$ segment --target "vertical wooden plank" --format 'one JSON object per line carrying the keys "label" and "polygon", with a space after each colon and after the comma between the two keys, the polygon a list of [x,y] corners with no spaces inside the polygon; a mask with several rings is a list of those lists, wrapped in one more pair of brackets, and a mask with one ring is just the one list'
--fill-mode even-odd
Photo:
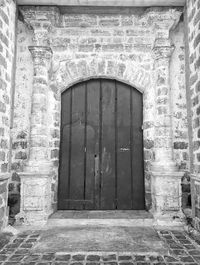
{"label": "vertical wooden plank", "polygon": [[85,148],[84,143],[85,135],[84,137],[85,129],[85,83],[78,83],[72,90],[72,136],[71,143],[72,141],[71,156],[71,169],[70,192],[70,201],[70,209],[83,209],[84,191],[84,160]]}
{"label": "vertical wooden plank", "polygon": [[114,94],[115,100],[115,112],[114,110],[115,116],[115,209],[118,209],[118,128],[117,124],[118,118],[118,88],[116,82],[117,81],[114,81],[115,85],[115,96]]}
{"label": "vertical wooden plank", "polygon": [[[87,109],[88,99],[87,82],[84,83],[85,87],[85,108],[84,106],[85,111],[84,115],[85,119],[84,130],[84,182],[83,195],[83,199],[86,200],[86,187],[87,175],[87,171],[86,173],[87,169]],[[83,206],[83,209],[87,208],[86,207],[85,203]]]}
{"label": "vertical wooden plank", "polygon": [[68,181],[69,161],[68,159],[69,155],[69,150],[70,130],[70,89],[69,89],[63,93],[61,99],[61,134],[60,151],[60,155],[59,176],[58,197],[58,209],[63,210],[67,209],[67,204],[66,199],[68,199],[68,193],[67,195],[68,185]]}
{"label": "vertical wooden plank", "polygon": [[143,109],[142,94],[134,88],[132,95],[132,103],[133,111],[132,109],[133,117],[133,130],[132,128],[133,134],[132,142],[133,150],[132,156],[133,176],[133,208],[136,210],[140,210],[145,209],[144,192],[144,179],[143,158],[143,134],[142,130],[143,114]]}
{"label": "vertical wooden plank", "polygon": [[94,202],[91,204],[86,204],[86,209],[98,209],[99,201],[99,176],[98,172],[99,164],[99,155],[98,157],[99,149],[99,106],[100,88],[100,84],[99,80],[91,80],[87,82],[87,139],[87,145],[86,174],[86,200],[90,200]]}
{"label": "vertical wooden plank", "polygon": [[130,149],[130,89],[128,86],[118,82],[116,83],[117,89],[117,111],[118,109],[117,116],[117,121],[118,139],[117,137],[118,144],[118,148],[117,152],[118,158],[117,170],[118,174],[118,209],[127,210],[132,208],[131,201],[132,198],[131,193],[131,172]]}
{"label": "vertical wooden plank", "polygon": [[101,145],[102,151],[101,157],[102,161],[102,165],[101,192],[101,209],[115,209],[115,83],[110,80],[102,80],[102,137],[102,141]]}
{"label": "vertical wooden plank", "polygon": [[98,174],[94,174],[96,175],[96,181],[98,177],[98,181],[95,182],[98,183],[96,187],[97,187],[96,190],[98,193],[97,197],[96,195],[97,207],[99,209],[101,209],[101,201],[102,183],[102,137],[103,119],[102,109],[103,105],[103,96],[102,85],[102,81],[100,78],[99,83],[100,81],[100,87],[99,104],[99,151],[98,158],[100,159],[95,159],[95,162],[98,162]]}

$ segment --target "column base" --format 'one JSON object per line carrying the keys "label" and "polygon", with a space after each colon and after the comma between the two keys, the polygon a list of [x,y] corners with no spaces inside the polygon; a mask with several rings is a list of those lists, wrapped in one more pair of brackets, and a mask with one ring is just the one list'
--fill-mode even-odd
{"label": "column base", "polygon": [[181,183],[181,179],[185,172],[171,172],[165,173],[163,171],[159,172],[152,172],[152,200],[153,204],[152,213],[154,217],[156,225],[175,226],[184,226],[184,215],[182,211],[182,198]]}
{"label": "column base", "polygon": [[8,198],[8,186],[9,180],[11,176],[11,174],[9,173],[0,173],[0,231],[6,227],[8,223],[8,219],[9,211],[7,204]]}
{"label": "column base", "polygon": [[21,184],[21,194],[20,213],[16,216],[16,220],[17,224],[34,225],[44,225],[47,221],[49,216],[52,212],[51,201],[51,192],[52,174],[48,172],[24,172],[20,174]]}
{"label": "column base", "polygon": [[200,231],[200,174],[196,174],[198,175],[191,175],[191,184],[192,206],[192,211],[193,225],[197,231]]}

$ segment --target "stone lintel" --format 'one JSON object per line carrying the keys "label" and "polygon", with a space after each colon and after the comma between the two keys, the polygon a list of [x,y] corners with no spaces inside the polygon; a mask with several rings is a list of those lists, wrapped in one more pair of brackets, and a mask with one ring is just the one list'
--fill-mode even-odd
{"label": "stone lintel", "polygon": [[3,181],[7,180],[11,177],[11,173],[10,172],[8,173],[0,173],[0,182]]}

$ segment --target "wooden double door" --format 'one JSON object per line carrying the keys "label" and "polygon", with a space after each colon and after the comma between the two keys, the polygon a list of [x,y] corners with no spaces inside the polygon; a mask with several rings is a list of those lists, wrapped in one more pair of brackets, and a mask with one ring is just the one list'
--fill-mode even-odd
{"label": "wooden double door", "polygon": [[145,208],[144,197],[143,151],[142,115],[143,111],[142,104],[142,94],[135,89],[123,83],[114,80],[98,79],[93,79],[75,85],[64,92],[61,99],[61,133],[60,156],[59,182],[58,201],[58,208],[64,210],[70,209],[81,210],[141,210]]}

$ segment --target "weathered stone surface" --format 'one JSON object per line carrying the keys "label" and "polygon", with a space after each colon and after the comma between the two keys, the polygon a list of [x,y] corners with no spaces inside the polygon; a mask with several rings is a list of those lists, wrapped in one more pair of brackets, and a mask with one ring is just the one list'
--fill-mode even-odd
{"label": "weathered stone surface", "polygon": [[[10,142],[10,126],[11,106],[10,97],[12,93],[13,86],[11,78],[13,78],[13,68],[15,49],[15,18],[16,6],[14,2],[10,1],[5,1],[3,5],[0,6],[0,62],[0,173],[7,173],[8,169],[8,164],[11,156],[9,148]],[[6,209],[7,203],[7,183],[0,181],[0,196],[1,200],[0,211],[0,231],[7,223]]]}
{"label": "weathered stone surface", "polygon": [[[151,169],[151,163],[155,158],[155,136],[154,132],[155,112],[155,103],[157,100],[159,114],[168,113],[166,106],[168,101],[165,97],[168,93],[168,88],[164,87],[166,81],[165,72],[160,71],[160,76],[156,79],[153,65],[152,50],[155,38],[169,38],[169,31],[176,23],[181,13],[175,8],[167,8],[163,10],[159,8],[154,8],[138,14],[136,10],[132,13],[116,15],[95,14],[87,15],[59,14],[58,9],[53,7],[43,7],[41,11],[35,7],[21,7],[25,22],[34,30],[30,31],[22,21],[18,21],[17,52],[16,90],[15,99],[15,114],[14,119],[12,171],[26,171],[25,165],[32,165],[44,160],[50,161],[52,168],[56,173],[52,181],[51,198],[52,209],[56,206],[57,194],[57,181],[60,129],[60,92],[74,83],[87,78],[106,77],[126,82],[144,93],[144,140],[146,169],[145,174],[147,191],[146,196],[147,205],[151,208],[151,187],[150,183]],[[173,40],[176,54],[171,60],[173,69],[177,69],[174,75],[174,83],[172,84],[173,96],[176,100],[172,102],[174,111],[173,115],[175,142],[184,142],[185,146],[176,150],[175,160],[180,166],[184,164],[186,169],[188,164],[187,157],[187,138],[185,121],[186,117],[185,91],[183,75],[184,58],[183,25],[174,32]],[[27,46],[34,46],[44,45],[53,48],[52,65],[46,63],[44,52],[34,52],[33,57],[33,62]],[[158,141],[157,146],[162,146],[165,141],[165,137],[168,137],[168,132],[163,131],[164,138]],[[155,99],[155,81],[157,81],[159,98]],[[29,119],[31,115],[31,126]],[[18,182],[17,178],[13,181]],[[32,91],[33,96],[31,101]]]}

